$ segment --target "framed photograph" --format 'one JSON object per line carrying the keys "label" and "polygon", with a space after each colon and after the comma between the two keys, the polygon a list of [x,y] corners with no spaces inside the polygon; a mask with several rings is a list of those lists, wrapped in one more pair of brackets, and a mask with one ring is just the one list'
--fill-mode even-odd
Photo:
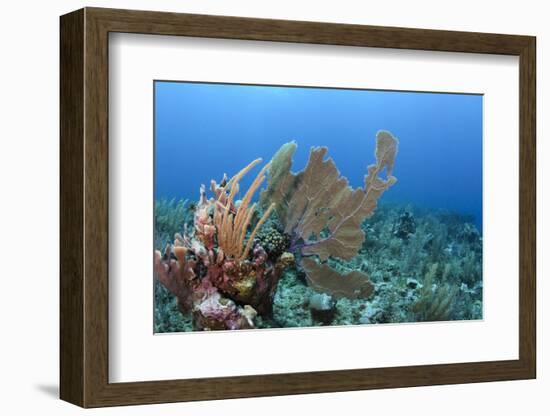
{"label": "framed photograph", "polygon": [[536,377],[535,288],[535,123],[535,37],[92,8],[84,8],[61,17],[61,381],[60,398],[83,407],[91,407],[525,379]]}

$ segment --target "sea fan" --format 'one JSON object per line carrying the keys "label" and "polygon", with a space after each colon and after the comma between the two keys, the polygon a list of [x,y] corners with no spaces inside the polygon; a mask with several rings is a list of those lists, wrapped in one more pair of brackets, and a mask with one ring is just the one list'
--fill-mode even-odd
{"label": "sea fan", "polygon": [[[292,157],[297,147],[295,142],[284,144],[273,158],[269,172],[268,188],[262,193],[261,202],[266,207],[275,204],[275,209],[286,233],[291,236],[291,250],[305,257],[317,256],[322,263],[330,257],[348,260],[356,256],[365,238],[361,225],[365,219],[373,215],[379,199],[383,192],[396,183],[397,179],[392,174],[395,157],[397,153],[398,141],[392,134],[386,131],[379,131],[376,137],[375,164],[369,166],[364,188],[353,189],[346,178],[341,175],[332,159],[325,159],[328,149],[324,147],[312,147],[307,165],[304,170],[296,174],[291,172]],[[337,295],[336,287],[346,281],[350,287],[349,294],[367,294],[362,287],[361,275],[368,282],[368,277],[362,273],[356,272],[353,279],[346,278],[328,266],[309,258],[303,265],[309,282],[315,289]],[[342,279],[334,285],[327,283],[335,279]],[[385,168],[386,179],[379,176]]]}

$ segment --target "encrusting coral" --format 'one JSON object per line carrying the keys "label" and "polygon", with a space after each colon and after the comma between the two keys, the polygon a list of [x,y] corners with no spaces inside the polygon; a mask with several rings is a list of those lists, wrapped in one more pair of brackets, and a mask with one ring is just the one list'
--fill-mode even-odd
{"label": "encrusting coral", "polygon": [[[380,131],[376,137],[375,164],[368,167],[364,187],[354,189],[349,186],[346,178],[341,176],[332,159],[325,159],[327,148],[312,148],[307,166],[297,174],[291,172],[292,157],[297,147],[295,142],[284,144],[270,162],[263,167],[240,201],[235,201],[241,179],[262,160],[256,159],[230,179],[225,176],[219,184],[212,180],[210,189],[214,196],[208,199],[205,186],[201,186],[199,203],[196,205],[191,232],[185,223],[182,233],[176,233],[172,244],[168,244],[163,252],[155,251],[155,269],[158,280],[177,297],[180,311],[192,313],[194,329],[206,330],[254,328],[257,315],[268,317],[272,314],[273,300],[279,279],[286,268],[299,261],[312,288],[321,293],[327,293],[335,298],[368,298],[375,288],[366,274],[356,270],[343,274],[326,263],[329,258],[349,260],[356,256],[366,236],[360,225],[373,214],[381,194],[397,181],[392,172],[398,141],[390,132]],[[273,212],[282,226],[281,232],[270,225],[269,232],[260,231]],[[267,188],[262,192],[259,204],[251,200],[266,178],[266,173],[269,177]],[[385,180],[379,175],[385,168]]]}

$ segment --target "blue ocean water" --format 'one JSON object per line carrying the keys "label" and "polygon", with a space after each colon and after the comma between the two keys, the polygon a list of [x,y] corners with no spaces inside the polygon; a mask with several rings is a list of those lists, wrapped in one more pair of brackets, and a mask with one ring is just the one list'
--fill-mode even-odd
{"label": "blue ocean water", "polygon": [[[305,167],[311,146],[326,146],[340,171],[354,187],[362,186],[367,165],[374,162],[375,135],[378,130],[390,130],[400,141],[394,169],[398,183],[382,196],[381,201],[409,204],[436,210],[444,210],[474,216],[477,227],[482,231],[482,123],[483,99],[481,95],[287,87],[155,81],[155,104],[155,197],[198,199],[199,184],[209,184],[211,179],[220,180],[226,172],[230,177],[259,156],[267,163],[282,144],[294,139],[298,144],[293,166],[295,172]],[[258,168],[241,182],[244,190],[256,174]]]}

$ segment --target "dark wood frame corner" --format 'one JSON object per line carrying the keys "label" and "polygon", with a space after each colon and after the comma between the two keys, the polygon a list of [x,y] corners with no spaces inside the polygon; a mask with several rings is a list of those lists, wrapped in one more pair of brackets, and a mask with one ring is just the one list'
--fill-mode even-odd
{"label": "dark wood frame corner", "polygon": [[[84,8],[61,17],[60,84],[61,173],[60,318],[60,395],[63,400],[85,407],[90,407],[341,391],[536,378],[535,258],[536,239],[535,142],[535,82],[536,45],[534,37],[522,36],[274,20],[91,8]],[[324,44],[511,55],[519,56],[520,66],[520,144],[520,209],[519,328],[519,360],[332,371],[127,383],[108,383],[108,36],[109,32],[118,32]]]}

